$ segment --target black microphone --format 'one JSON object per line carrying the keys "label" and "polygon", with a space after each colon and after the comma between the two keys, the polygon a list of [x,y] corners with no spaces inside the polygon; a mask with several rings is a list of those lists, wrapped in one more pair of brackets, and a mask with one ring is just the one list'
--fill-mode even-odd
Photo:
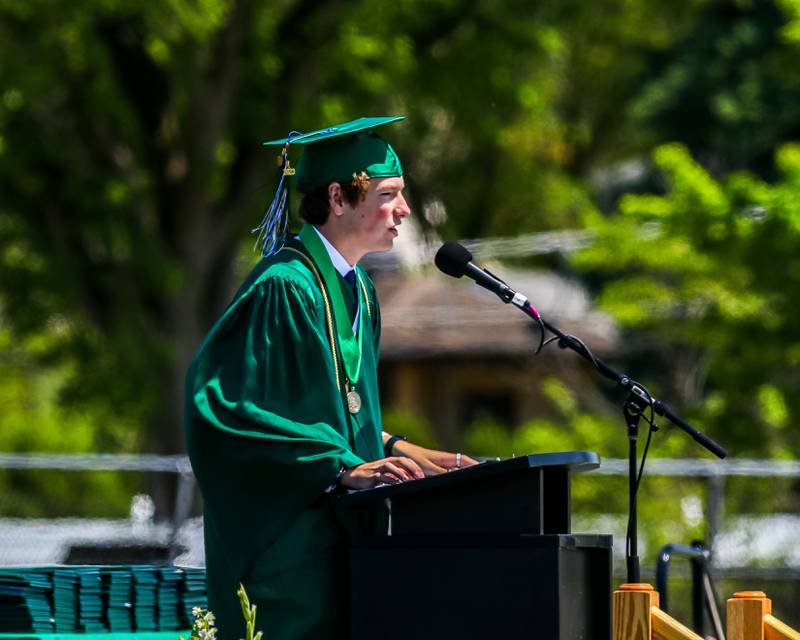
{"label": "black microphone", "polygon": [[525,296],[514,291],[504,282],[486,270],[479,267],[472,262],[472,254],[460,244],[452,242],[445,242],[436,254],[434,262],[438,269],[444,273],[453,277],[459,278],[465,275],[481,286],[494,293],[505,303],[511,303],[527,312],[532,308]]}

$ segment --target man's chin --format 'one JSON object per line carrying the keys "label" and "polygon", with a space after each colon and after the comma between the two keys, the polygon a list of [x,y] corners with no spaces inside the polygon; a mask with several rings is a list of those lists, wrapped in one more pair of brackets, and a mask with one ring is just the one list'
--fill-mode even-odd
{"label": "man's chin", "polygon": [[371,248],[367,253],[384,253],[389,251],[393,249],[394,243],[394,238],[390,238],[387,242],[380,244],[382,245],[377,245]]}

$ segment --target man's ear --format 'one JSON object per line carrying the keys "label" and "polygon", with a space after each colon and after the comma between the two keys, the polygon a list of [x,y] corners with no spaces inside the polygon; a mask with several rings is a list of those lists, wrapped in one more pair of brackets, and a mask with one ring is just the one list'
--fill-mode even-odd
{"label": "man's ear", "polygon": [[330,213],[337,216],[340,216],[344,214],[344,199],[340,183],[334,182],[328,185],[328,204]]}

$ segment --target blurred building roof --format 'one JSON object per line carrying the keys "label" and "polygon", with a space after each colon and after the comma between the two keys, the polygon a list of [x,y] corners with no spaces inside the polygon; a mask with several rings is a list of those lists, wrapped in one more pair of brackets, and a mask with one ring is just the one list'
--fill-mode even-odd
{"label": "blurred building roof", "polygon": [[[493,294],[483,289],[467,278],[455,280],[433,270],[415,272],[381,271],[374,274],[381,303],[382,325],[381,353],[384,360],[454,356],[519,356],[532,355],[539,343],[539,326],[515,307],[504,304]],[[555,273],[543,272],[509,271],[493,265],[492,271],[509,283],[514,289],[525,294],[548,321],[565,333],[577,335],[598,355],[611,352],[617,347],[618,337],[614,323],[609,317],[593,309],[586,291],[579,285]]]}
{"label": "blurred building roof", "polygon": [[[386,361],[416,358],[515,356],[533,355],[539,341],[539,327],[515,307],[503,304],[495,295],[483,289],[467,278],[453,279],[431,267],[433,256],[441,243],[436,237],[424,239],[413,221],[406,220],[395,248],[390,253],[370,255],[364,263],[373,274],[381,303],[382,325],[381,358]],[[600,355],[614,352],[618,343],[618,332],[611,318],[592,308],[589,296],[582,285],[555,272],[514,270],[505,268],[492,260],[495,256],[512,254],[518,256],[542,253],[543,241],[537,241],[534,234],[520,239],[493,239],[465,242],[481,264],[506,281],[511,287],[527,296],[546,319],[565,333],[576,335]],[[551,242],[551,252],[574,251],[585,239],[570,245],[559,236],[558,242]],[[550,238],[554,232],[539,234]]]}

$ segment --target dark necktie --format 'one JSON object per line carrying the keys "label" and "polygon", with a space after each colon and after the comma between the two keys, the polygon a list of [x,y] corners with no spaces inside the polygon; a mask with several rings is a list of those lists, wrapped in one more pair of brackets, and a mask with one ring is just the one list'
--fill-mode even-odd
{"label": "dark necktie", "polygon": [[352,269],[343,276],[350,286],[355,296],[357,292],[356,285],[356,280],[355,271],[356,270]]}
{"label": "dark necktie", "polygon": [[353,294],[353,302],[349,310],[352,318],[354,318],[358,304],[358,298],[356,284],[356,276],[355,271],[356,270],[352,269],[343,276],[346,281],[350,286]]}

